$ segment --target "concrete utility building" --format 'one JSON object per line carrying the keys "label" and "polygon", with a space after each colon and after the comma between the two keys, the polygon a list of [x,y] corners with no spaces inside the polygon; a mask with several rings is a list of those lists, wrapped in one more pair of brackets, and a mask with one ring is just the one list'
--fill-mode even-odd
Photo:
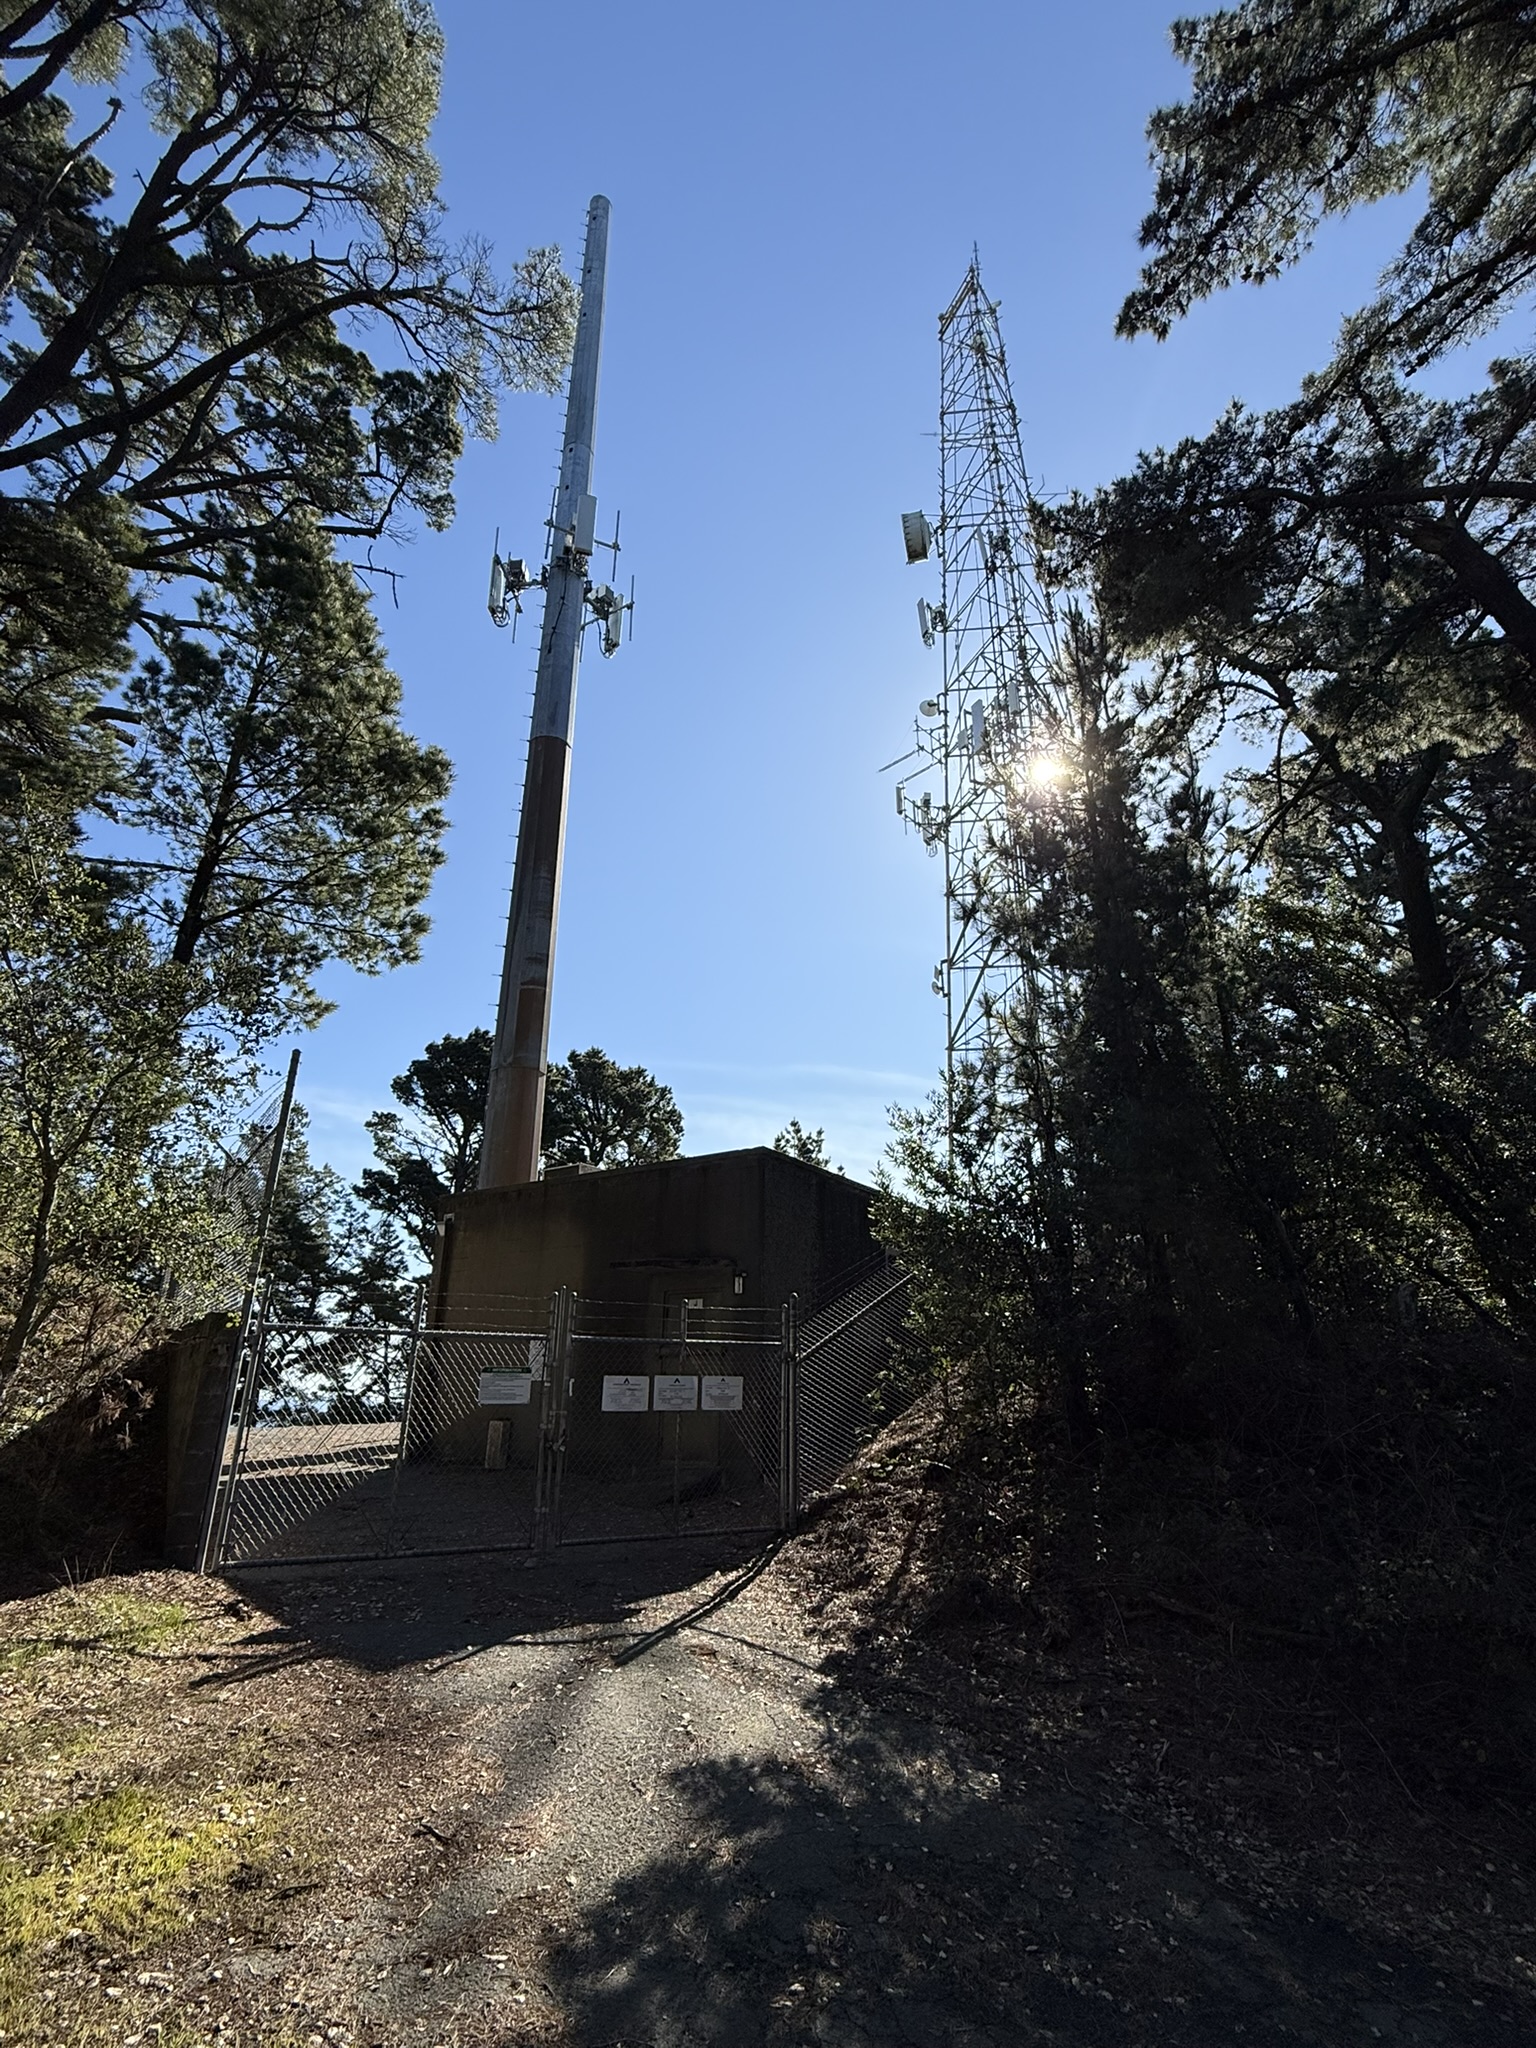
{"label": "concrete utility building", "polygon": [[562,1286],[593,1302],[648,1306],[650,1327],[661,1333],[684,1301],[707,1308],[777,1310],[792,1292],[807,1304],[877,1250],[868,1221],[872,1190],[841,1175],[767,1148],[755,1148],[621,1168],[554,1170],[542,1180],[460,1194],[445,1210],[433,1280],[430,1321],[439,1327],[496,1328],[517,1314],[514,1303],[543,1300]]}

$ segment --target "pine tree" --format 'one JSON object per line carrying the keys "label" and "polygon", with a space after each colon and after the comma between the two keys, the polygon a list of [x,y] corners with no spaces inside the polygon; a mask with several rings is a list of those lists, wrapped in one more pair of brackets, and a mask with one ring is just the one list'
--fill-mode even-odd
{"label": "pine tree", "polygon": [[491,1033],[478,1028],[462,1036],[448,1034],[430,1044],[390,1085],[400,1109],[375,1112],[366,1123],[381,1165],[364,1170],[355,1192],[403,1232],[407,1241],[429,1262],[435,1251],[440,1213],[446,1201],[476,1184],[492,1049]]}
{"label": "pine tree", "polygon": [[1120,316],[1120,332],[1165,334],[1196,300],[1235,281],[1261,282],[1304,257],[1321,220],[1425,182],[1427,206],[1377,298],[1346,327],[1340,360],[1352,370],[1383,359],[1413,369],[1484,330],[1530,288],[1536,257],[1536,187],[1531,179],[1530,72],[1533,38],[1530,9],[1522,0],[1242,0],[1242,4],[1174,24],[1173,49],[1193,73],[1190,99],[1153,115],[1149,130],[1158,176],[1155,206],[1142,225],[1141,242],[1154,253]]}
{"label": "pine tree", "polygon": [[[226,557],[252,549],[270,529],[308,520],[337,542],[390,536],[408,510],[441,527],[452,517],[451,472],[465,432],[491,433],[499,388],[553,388],[573,330],[574,292],[551,249],[534,250],[503,280],[482,248],[447,241],[427,134],[438,104],[442,34],[426,0],[96,0],[6,8],[0,35],[0,323],[10,327],[0,373],[0,777],[9,740],[33,780],[62,780],[86,795],[112,779],[112,758],[87,720],[128,660],[128,631],[138,615],[177,616],[176,578],[220,579]],[[100,151],[122,126],[129,92],[138,97],[151,147],[120,196]],[[70,105],[70,87],[111,88],[103,119]],[[384,338],[380,363],[362,346],[368,327]]]}
{"label": "pine tree", "polygon": [[796,1118],[777,1133],[773,1141],[773,1149],[810,1164],[829,1168],[830,1162],[826,1147],[824,1129],[819,1127],[814,1131],[807,1131]]}
{"label": "pine tree", "polygon": [[118,821],[152,839],[156,856],[116,864],[143,883],[146,910],[163,924],[170,960],[206,971],[228,1022],[258,1037],[273,1035],[287,1016],[310,1022],[324,1011],[312,989],[315,970],[335,958],[370,972],[416,958],[427,922],[419,907],[438,863],[449,768],[443,753],[413,741],[398,724],[400,685],[385,663],[367,599],[310,527],[272,536],[248,563],[230,561],[225,585],[198,600],[196,628],[163,636],[164,657],[145,668],[127,693],[141,733],[130,789],[117,806]]}
{"label": "pine tree", "polygon": [[542,1156],[546,1165],[587,1164],[598,1167],[637,1164],[674,1158],[679,1153],[684,1123],[671,1090],[641,1066],[621,1067],[595,1046],[584,1052],[572,1051],[565,1062],[552,1063],[548,1072],[542,1132]]}

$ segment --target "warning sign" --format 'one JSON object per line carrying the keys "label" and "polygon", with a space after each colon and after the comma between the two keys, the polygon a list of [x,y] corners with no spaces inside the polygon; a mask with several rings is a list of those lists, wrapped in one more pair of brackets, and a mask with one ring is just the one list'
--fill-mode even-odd
{"label": "warning sign", "polygon": [[627,1375],[605,1375],[603,1379],[601,1407],[605,1411],[632,1412],[646,1411],[649,1405],[650,1393],[650,1380],[647,1376]]}
{"label": "warning sign", "polygon": [[743,1404],[743,1376],[712,1375],[703,1377],[701,1384],[701,1407],[708,1411],[740,1411]]}
{"label": "warning sign", "polygon": [[698,1407],[698,1377],[694,1375],[657,1375],[654,1384],[653,1406],[657,1411],[690,1412]]}
{"label": "warning sign", "polygon": [[495,1371],[478,1375],[478,1406],[529,1405],[531,1393],[531,1374],[519,1371]]}

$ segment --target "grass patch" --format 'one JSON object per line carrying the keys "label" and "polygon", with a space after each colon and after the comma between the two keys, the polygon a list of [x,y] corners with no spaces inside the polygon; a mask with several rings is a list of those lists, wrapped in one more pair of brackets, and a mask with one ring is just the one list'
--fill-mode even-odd
{"label": "grass patch", "polygon": [[190,1611],[184,1604],[153,1601],[125,1592],[107,1591],[78,1597],[90,1620],[93,1634],[103,1648],[123,1653],[144,1652],[160,1647],[184,1630],[190,1618]]}
{"label": "grass patch", "polygon": [[32,1832],[30,1857],[23,1851],[0,1891],[0,1942],[24,1950],[53,1945],[74,1930],[96,1941],[138,1948],[162,1939],[185,1921],[189,1891],[195,1874],[211,1880],[232,1857],[235,1829],[229,1819],[179,1817],[166,1800],[143,1786],[127,1786],[97,1795],[48,1818]]}
{"label": "grass patch", "polygon": [[147,1600],[126,1592],[108,1590],[70,1595],[60,1605],[56,1627],[45,1634],[14,1636],[0,1642],[0,1673],[18,1673],[50,1656],[95,1652],[140,1655],[156,1651],[177,1636],[190,1620],[190,1610],[182,1604]]}
{"label": "grass patch", "polygon": [[57,1653],[57,1646],[48,1638],[21,1638],[0,1644],[0,1675],[9,1675],[21,1672],[42,1659]]}
{"label": "grass patch", "polygon": [[134,1784],[107,1790],[16,1828],[0,1866],[0,2030],[8,2036],[36,2011],[38,1965],[71,1943],[132,1954],[168,1940],[196,1917],[199,1894],[225,1881],[236,1866],[247,1862],[272,1833],[269,1820],[247,1804],[191,1812],[152,1787]]}
{"label": "grass patch", "polygon": [[[87,2048],[152,2025],[157,2048],[211,2041],[197,2014],[178,2015],[159,1975],[138,1986],[136,1960],[183,1948],[211,1918],[226,1926],[233,1907],[242,1922],[297,1865],[286,1837],[294,1823],[291,1801],[273,1780],[271,1751],[263,1740],[216,1717],[217,1732],[191,1706],[181,1651],[198,1649],[207,1632],[195,1606],[110,1584],[68,1589],[26,1605],[0,1640],[0,1717],[6,1721],[0,1772],[0,2043]],[[103,1971],[114,1988],[112,2005],[104,2009]]]}

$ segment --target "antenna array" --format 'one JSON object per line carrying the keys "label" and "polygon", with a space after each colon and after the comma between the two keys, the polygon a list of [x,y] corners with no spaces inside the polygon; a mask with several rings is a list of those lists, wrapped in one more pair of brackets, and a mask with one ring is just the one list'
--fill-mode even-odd
{"label": "antenna array", "polygon": [[916,749],[925,764],[897,787],[898,811],[944,862],[947,946],[932,983],[946,1005],[946,1080],[952,1130],[969,1078],[996,1072],[1008,1044],[1030,1038],[1038,990],[1026,950],[1030,875],[1028,814],[1058,779],[1070,722],[1056,674],[1055,625],[1034,568],[1029,485],[996,304],[986,296],[974,256],[961,288],[941,319],[940,508],[936,525],[919,512],[902,515],[908,562],[937,557],[941,575],[940,601],[919,600],[917,621],[925,643],[942,640],[943,686],[919,711]]}

